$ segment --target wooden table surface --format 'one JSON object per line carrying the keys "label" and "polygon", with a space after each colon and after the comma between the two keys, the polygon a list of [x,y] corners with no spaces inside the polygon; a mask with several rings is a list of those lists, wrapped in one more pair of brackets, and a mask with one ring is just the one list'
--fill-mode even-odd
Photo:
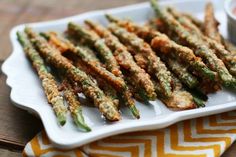
{"label": "wooden table surface", "polygon": [[[0,38],[1,36],[0,45],[1,50],[0,55],[0,65],[9,55],[11,51],[11,47],[9,39],[9,32],[12,27],[19,24],[24,23],[49,20],[61,18],[93,10],[102,9],[126,5],[141,2],[145,0],[71,0],[67,1],[59,0],[0,0]],[[6,78],[0,71],[0,157],[10,157],[21,156],[21,153],[26,143],[30,140],[42,129],[42,125],[40,120],[36,118],[27,112],[17,108],[13,106],[11,102],[9,97],[10,91],[9,87],[5,84]],[[225,157],[236,157],[236,143],[222,156]]]}

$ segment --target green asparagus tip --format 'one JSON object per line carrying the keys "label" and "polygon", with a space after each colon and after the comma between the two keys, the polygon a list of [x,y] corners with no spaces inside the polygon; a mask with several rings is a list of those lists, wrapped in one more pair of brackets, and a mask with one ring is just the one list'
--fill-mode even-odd
{"label": "green asparagus tip", "polygon": [[129,107],[131,111],[135,118],[136,117],[138,119],[140,119],[140,115],[138,110],[135,105],[133,105]]}
{"label": "green asparagus tip", "polygon": [[69,22],[68,25],[69,28],[71,28],[75,27],[75,24],[73,22]]}
{"label": "green asparagus tip", "polygon": [[192,78],[192,80],[188,80],[186,81],[187,85],[190,89],[194,89],[193,88],[197,87],[197,86],[199,83],[197,79],[193,80]]}
{"label": "green asparagus tip", "polygon": [[38,33],[47,40],[51,39],[50,38],[50,36],[46,33],[42,32]]}
{"label": "green asparagus tip", "polygon": [[157,96],[156,93],[153,93],[153,94],[149,96],[149,100],[152,101],[156,100]]}
{"label": "green asparagus tip", "polygon": [[80,36],[85,38],[86,40],[90,39],[91,36],[87,34],[89,34],[84,28],[79,25],[72,22],[69,22],[68,25],[68,29],[70,30],[74,30],[71,32],[76,32],[76,34]]}
{"label": "green asparagus tip", "polygon": [[25,45],[24,36],[23,38],[23,33],[22,33],[18,31],[16,34],[17,34],[17,38],[21,45],[24,46]]}
{"label": "green asparagus tip", "polygon": [[96,23],[88,19],[87,19],[83,21],[87,24],[95,25],[94,24]]}
{"label": "green asparagus tip", "polygon": [[156,6],[157,4],[157,0],[150,0],[150,2],[152,6]]}
{"label": "green asparagus tip", "polygon": [[205,107],[205,102],[202,100],[196,97],[193,97],[193,99],[196,104],[198,108],[203,107]]}
{"label": "green asparagus tip", "polygon": [[95,26],[94,25],[94,23],[93,22],[89,20],[85,20],[84,22],[86,22],[84,23],[91,27]]}
{"label": "green asparagus tip", "polygon": [[206,68],[204,70],[206,74],[210,80],[215,80],[216,73]]}
{"label": "green asparagus tip", "polygon": [[77,126],[78,127],[86,131],[87,132],[91,131],[91,128],[85,123],[84,118],[82,114],[82,110],[78,109],[77,114],[76,113],[73,117],[74,121]]}
{"label": "green asparagus tip", "polygon": [[142,100],[142,101],[147,102],[149,101],[149,98],[144,90],[145,89],[138,89],[138,93],[140,97]]}
{"label": "green asparagus tip", "polygon": [[231,85],[235,90],[236,88],[236,80],[234,78],[231,84]]}
{"label": "green asparagus tip", "polygon": [[150,0],[151,5],[155,11],[157,10],[158,6],[157,0]]}
{"label": "green asparagus tip", "polygon": [[156,17],[162,17],[162,11],[157,1],[158,0],[150,0],[151,5],[154,11],[155,11]]}
{"label": "green asparagus tip", "polygon": [[66,122],[66,116],[62,114],[58,114],[60,115],[57,115],[57,120],[61,126],[64,126]]}
{"label": "green asparagus tip", "polygon": [[26,26],[24,30],[24,31],[26,34],[32,31],[32,28],[27,26]]}
{"label": "green asparagus tip", "polygon": [[105,16],[109,22],[117,22],[119,20],[113,16],[109,14],[105,14]]}
{"label": "green asparagus tip", "polygon": [[205,102],[206,101],[208,100],[208,96],[207,95],[203,93],[201,89],[196,87],[197,88],[191,89],[187,89],[187,91],[191,93],[193,96],[194,97],[196,97],[200,99]]}
{"label": "green asparagus tip", "polygon": [[227,88],[236,89],[236,79],[233,78],[232,81],[230,81],[224,82],[224,86]]}
{"label": "green asparagus tip", "polygon": [[[167,97],[168,98],[172,96],[172,92],[171,89],[166,89],[165,92],[166,90],[165,97]],[[157,97],[152,98],[155,100],[156,98]]]}

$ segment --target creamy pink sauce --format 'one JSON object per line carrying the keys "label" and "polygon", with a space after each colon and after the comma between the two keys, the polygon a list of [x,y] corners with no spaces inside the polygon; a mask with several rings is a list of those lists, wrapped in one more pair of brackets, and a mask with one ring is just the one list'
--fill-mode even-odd
{"label": "creamy pink sauce", "polygon": [[232,10],[233,15],[236,16],[236,8],[235,6]]}

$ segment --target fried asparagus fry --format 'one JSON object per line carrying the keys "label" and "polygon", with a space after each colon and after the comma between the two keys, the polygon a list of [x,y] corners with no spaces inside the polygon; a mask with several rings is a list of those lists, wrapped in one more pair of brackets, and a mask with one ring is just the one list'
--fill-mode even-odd
{"label": "fried asparagus fry", "polygon": [[171,58],[167,57],[162,60],[165,60],[168,65],[168,67],[178,79],[179,80],[183,83],[188,90],[193,96],[194,98],[194,95],[192,91],[198,91],[195,93],[201,93],[201,95],[218,91],[220,89],[221,89],[214,81],[207,79],[200,79],[200,81],[198,81],[197,77],[189,72],[187,67],[186,66]]}
{"label": "fried asparagus fry", "polygon": [[81,91],[76,84],[77,83],[73,83],[67,79],[65,75],[64,77],[63,71],[59,71],[59,70],[53,67],[51,67],[54,75],[58,78],[60,83],[59,88],[60,91],[63,92],[63,96],[67,102],[69,111],[70,111],[71,115],[76,126],[86,132],[91,131],[91,129],[86,123],[84,119],[82,111],[82,107],[79,100],[78,95],[78,93],[81,93]]}
{"label": "fried asparagus fry", "polygon": [[162,96],[162,93],[158,83],[154,83],[157,94],[158,95],[160,100],[168,107],[177,110],[183,110],[196,108],[196,105],[193,99],[193,96],[188,92],[183,90],[182,88],[182,84],[178,81],[174,86],[175,86],[171,96],[167,98]]}
{"label": "fried asparagus fry", "polygon": [[[86,56],[88,56],[86,51],[84,51],[84,49],[78,46],[75,46],[69,41],[64,38],[60,37],[60,39],[57,35],[53,35],[54,36],[53,38],[59,42],[66,44],[69,48],[70,51],[81,58],[90,68],[100,76],[105,79],[113,85],[117,90],[121,90],[121,89],[125,88],[125,84],[121,78],[117,77],[113,74],[105,69],[105,68],[101,66],[100,62],[93,60],[94,59]],[[52,36],[52,35],[50,35],[50,39]]]}
{"label": "fried asparagus fry", "polygon": [[195,56],[192,50],[186,47],[180,45],[169,39],[166,35],[154,30],[144,26],[142,27],[130,21],[124,20],[120,20],[110,15],[106,15],[106,16],[110,21],[115,22],[119,25],[126,28],[128,30],[135,33],[139,36],[144,39],[148,42],[151,43],[152,48],[153,48],[165,54],[162,55],[166,55],[169,54],[169,55],[182,61],[196,71],[207,78],[209,78],[213,81],[215,77],[215,73],[208,68],[201,60],[201,59]]}
{"label": "fried asparagus fry", "polygon": [[[90,68],[79,58],[76,56],[70,54],[72,53],[69,53],[69,55],[67,54],[68,59],[72,61],[74,65],[83,71],[89,75],[87,76],[91,76],[90,78],[95,82],[97,83],[99,88],[102,89],[106,96],[111,100],[112,100],[113,104],[118,108],[119,108],[119,99],[117,91],[109,84],[103,79],[94,73],[91,68]],[[81,91],[80,87],[78,87],[76,82],[74,82],[74,91],[77,93],[81,93]],[[83,47],[84,51],[88,50],[87,47]],[[95,57],[94,59],[96,60],[99,59],[94,56]],[[89,53],[91,52],[92,54],[92,52],[89,48]],[[94,79],[95,78],[97,79]],[[78,88],[75,88],[76,87]]]}
{"label": "fried asparagus fry", "polygon": [[204,28],[204,26],[203,22],[190,14],[186,13],[182,13],[181,15],[189,19],[193,24],[199,28],[200,31],[201,29],[201,32]]}
{"label": "fried asparagus fry", "polygon": [[[79,58],[76,56],[70,54],[72,53],[66,53],[67,56],[69,60],[72,60],[74,65],[78,67],[80,69],[93,77],[92,79],[97,82],[98,86],[102,89],[106,96],[111,99],[114,105],[118,108],[119,108],[119,99],[117,91],[109,84],[103,79],[93,72],[91,68],[90,68]],[[76,44],[84,50],[82,51],[86,51],[86,55],[92,60],[99,62],[99,60],[94,53],[92,49],[91,50],[88,46],[82,45],[80,42],[78,45],[78,41],[73,41],[73,44]],[[68,45],[66,49],[63,49],[66,51],[59,51],[63,54],[68,51],[69,51],[69,48]],[[46,34],[44,32],[44,36],[46,35],[48,40],[51,38]],[[49,40],[49,44],[50,43],[54,46],[55,43],[51,43]],[[80,91],[78,92],[78,89],[76,88],[77,93],[80,93],[81,93]],[[73,38],[68,39],[71,41],[72,39]],[[95,77],[96,79],[96,80],[94,79]],[[52,33],[51,31],[50,34]],[[103,66],[102,63],[101,65]],[[52,35],[51,37],[53,37]]]}
{"label": "fried asparagus fry", "polygon": [[190,32],[198,36],[199,39],[205,41],[209,48],[211,48],[217,56],[218,57],[222,60],[228,69],[231,74],[235,76],[236,74],[236,56],[233,56],[231,52],[227,51],[223,45],[219,42],[217,42],[217,41],[207,37],[203,35],[201,31],[193,24],[188,19],[184,17],[179,13],[175,10],[172,8],[168,8],[168,10],[180,23],[181,24]]}
{"label": "fried asparagus fry", "polygon": [[201,37],[203,36],[203,32],[194,24],[186,17],[184,16],[175,9],[171,7],[167,7],[167,11],[182,25],[185,29],[194,34],[191,35],[196,35]]}
{"label": "fried asparagus fry", "polygon": [[[91,75],[93,80],[96,81],[100,89],[102,89],[105,94],[108,98],[112,100],[113,104],[118,108],[119,108],[119,99],[117,91],[109,84],[104,79],[100,77],[89,67],[79,58],[77,56],[71,55],[71,52],[68,57],[69,57],[69,59],[73,61],[73,64],[83,71],[87,73],[89,75]],[[84,50],[82,51],[86,51],[87,56],[91,58],[92,60],[97,61],[99,62],[98,58],[94,55],[94,53],[89,47],[79,44],[79,46]],[[102,63],[101,65],[103,66]],[[95,78],[97,79],[94,79]]]}
{"label": "fried asparagus fry", "polygon": [[124,45],[120,43],[116,36],[113,35],[109,30],[98,24],[93,23],[93,25],[91,21],[86,21],[86,25],[87,23],[100,37],[104,38],[106,45],[113,51],[113,55],[114,55],[119,65],[126,71],[134,78],[135,78],[133,84],[134,82],[135,86],[139,86],[139,89],[143,89],[144,93],[140,95],[144,100],[150,99],[151,100],[155,100],[156,96],[154,86],[151,80],[150,81],[150,76],[141,68],[136,64],[132,56],[127,50],[127,49]]}
{"label": "fried asparagus fry", "polygon": [[170,73],[167,69],[165,65],[160,59],[160,58],[155,55],[155,52],[152,51],[151,47],[140,38],[138,37],[134,34],[130,33],[124,29],[113,23],[109,25],[109,29],[128,47],[130,47],[130,49],[133,53],[135,58],[138,65],[143,68],[149,73],[153,75],[155,75],[159,82],[162,89],[163,94],[167,97],[171,96],[172,91],[171,86],[171,80]]}
{"label": "fried asparagus fry", "polygon": [[70,112],[75,124],[76,124],[77,127],[82,129],[88,132],[89,131],[91,131],[91,128],[85,123],[84,118],[82,112],[82,108],[80,103],[78,99],[78,97],[74,91],[69,80],[65,79],[64,79],[62,83],[64,94],[64,96],[66,100],[68,103]]}
{"label": "fried asparagus fry", "polygon": [[223,45],[207,37],[203,37],[204,40],[205,38],[205,40],[209,45],[209,46],[213,51],[214,49],[215,54],[222,60],[228,69],[229,71],[232,75],[236,76],[236,55],[232,54],[232,52],[227,51]]}
{"label": "fried asparagus fry", "polygon": [[26,28],[25,31],[29,38],[30,38],[32,43],[38,48],[40,53],[45,59],[48,62],[54,66],[59,69],[63,69],[68,76],[69,78],[78,83],[81,87],[83,91],[83,93],[86,97],[91,99],[94,103],[94,104],[106,118],[107,120],[114,121],[120,120],[120,114],[117,110],[113,103],[105,96],[102,90],[98,87],[96,83],[92,81],[90,77],[85,73],[71,64],[68,60],[61,55],[59,51],[58,51],[47,43],[48,42],[41,37],[41,36],[34,32],[29,28]]}
{"label": "fried asparagus fry", "polygon": [[234,55],[232,56],[236,55],[236,48],[231,42],[227,40],[222,37],[222,40],[223,44],[227,50],[232,54],[230,55]]}
{"label": "fried asparagus fry", "polygon": [[145,90],[136,84],[137,83],[136,78],[132,77],[132,75],[130,75],[127,73],[125,73],[124,76],[125,76],[125,80],[131,91],[135,99],[142,102],[148,102],[149,98],[147,98]]}
{"label": "fried asparagus fry", "polygon": [[141,26],[129,20],[122,20],[115,17],[109,14],[107,14],[105,15],[107,19],[111,22],[115,23],[122,27],[126,28],[127,31],[131,32],[136,34],[147,42],[150,43],[153,38],[158,35],[159,35],[159,32],[155,32],[150,30],[147,26]]}
{"label": "fried asparagus fry", "polygon": [[187,45],[193,49],[195,54],[198,56],[202,57],[206,62],[210,68],[218,73],[220,81],[226,86],[230,87],[234,87],[235,85],[235,81],[234,79],[227,69],[224,64],[215,54],[208,46],[203,40],[199,40],[199,38],[195,36],[193,36],[177,21],[165,10],[161,9],[159,5],[157,4],[156,0],[151,0],[151,3],[154,10],[157,16],[158,16],[163,20],[170,30],[174,32],[179,38],[179,42],[180,42],[185,45]]}
{"label": "fried asparagus fry", "polygon": [[221,36],[218,29],[219,23],[216,19],[214,15],[214,11],[213,4],[210,2],[208,2],[205,8],[205,14],[204,29],[205,35],[214,40],[218,42],[219,43],[221,43]]}
{"label": "fried asparagus fry", "polygon": [[96,48],[96,49],[99,53],[99,54],[102,58],[103,59],[107,69],[115,75],[119,77],[122,77],[122,72],[121,74],[120,68],[111,51],[106,45],[103,40],[98,37],[95,33],[85,29],[80,26],[70,22],[68,25],[69,34],[76,35],[77,37],[77,35],[84,40],[84,42],[89,44]]}
{"label": "fried asparagus fry", "polygon": [[160,53],[163,53],[163,55],[168,55],[168,54],[173,57],[171,58],[176,58],[180,61],[184,62],[186,64],[201,76],[203,76],[208,79],[213,80],[215,79],[216,73],[211,70],[202,62],[201,58],[197,57],[192,50],[187,47],[179,45],[174,42],[170,40],[169,40],[167,36],[162,36],[162,38],[158,37],[153,38],[151,42],[151,46],[156,50],[159,50]]}
{"label": "fried asparagus fry", "polygon": [[196,88],[199,83],[196,77],[192,75],[192,74],[188,72],[188,70],[186,66],[173,59],[167,57],[163,60],[165,60],[169,68],[178,78],[181,82],[191,89],[194,88]]}
{"label": "fried asparagus fry", "polygon": [[132,95],[124,81],[121,77],[117,77],[112,73],[108,71],[100,65],[100,62],[96,61],[88,56],[86,52],[82,48],[78,46],[76,47],[69,41],[64,38],[60,38],[54,34],[51,34],[50,37],[55,38],[53,39],[57,41],[57,43],[61,43],[60,45],[66,44],[69,48],[70,51],[81,58],[85,64],[93,70],[97,75],[101,77],[114,87],[121,95],[123,100],[124,100],[125,105],[127,105],[131,111],[133,115],[137,118],[140,118],[139,112],[135,106],[135,103],[133,99],[132,100]]}
{"label": "fried asparagus fry", "polygon": [[[179,91],[181,91],[186,94],[183,94],[186,96],[190,94],[192,95],[188,97],[185,98],[192,100],[191,99],[191,97],[193,101],[195,105],[195,106],[199,107],[203,107],[205,106],[205,102],[204,99],[203,99],[199,96],[197,95],[200,93],[196,93],[198,92],[192,90],[189,92],[184,89],[179,79],[173,75],[172,74],[172,78],[174,83],[175,90],[178,92]],[[205,96],[206,98],[207,101],[207,96]]]}
{"label": "fried asparagus fry", "polygon": [[[107,97],[112,100],[113,104],[118,108],[119,108],[119,99],[117,91],[109,84],[105,80],[100,77],[95,73],[92,70],[92,69],[87,66],[81,59],[77,57],[71,56],[71,58],[69,59],[73,60],[74,65],[76,66],[83,71],[92,76],[93,80],[96,81],[99,87],[100,88],[101,88]],[[86,51],[87,56],[91,58],[92,60],[97,61],[99,62],[98,58],[94,55],[94,53],[89,47],[85,46],[79,45],[84,51]],[[96,79],[96,80],[94,79],[95,77]]]}
{"label": "fried asparagus fry", "polygon": [[103,79],[99,77],[85,64],[84,63],[80,58],[76,58],[74,61],[74,64],[82,70],[86,72],[86,73],[91,75],[93,78],[97,78],[93,80],[97,82],[97,83],[99,87],[100,88],[104,91],[105,95],[111,100],[112,100],[113,104],[118,108],[119,108],[119,99],[117,91],[109,84]]}
{"label": "fried asparagus fry", "polygon": [[66,117],[67,109],[64,103],[63,97],[61,95],[58,89],[57,83],[55,80],[55,79],[52,74],[48,71],[46,66],[43,60],[37,51],[36,51],[27,38],[23,33],[17,32],[18,41],[19,41],[22,46],[24,50],[24,51],[31,62],[38,75],[41,80],[44,91],[47,97],[48,102],[52,105],[52,107],[57,117],[57,122],[58,120],[59,124],[63,126],[66,122]]}

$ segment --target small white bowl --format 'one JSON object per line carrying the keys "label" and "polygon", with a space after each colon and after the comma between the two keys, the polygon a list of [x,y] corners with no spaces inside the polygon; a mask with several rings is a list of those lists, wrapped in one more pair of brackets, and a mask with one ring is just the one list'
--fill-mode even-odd
{"label": "small white bowl", "polygon": [[236,9],[236,0],[225,0],[225,10],[227,15],[228,23],[228,36],[231,42],[234,42],[232,43],[236,44],[236,11],[234,16],[233,10]]}

